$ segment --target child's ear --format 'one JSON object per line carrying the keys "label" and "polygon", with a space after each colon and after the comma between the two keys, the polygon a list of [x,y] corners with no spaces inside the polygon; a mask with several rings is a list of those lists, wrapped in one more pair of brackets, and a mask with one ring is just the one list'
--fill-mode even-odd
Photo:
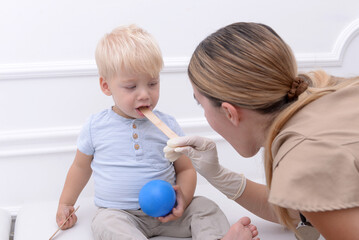
{"label": "child's ear", "polygon": [[99,78],[100,84],[100,86],[103,93],[108,96],[111,96],[112,94],[109,88],[108,83],[103,77],[101,77]]}
{"label": "child's ear", "polygon": [[227,102],[223,102],[221,106],[222,110],[224,111],[225,115],[230,122],[232,122],[233,125],[237,127],[239,124],[241,116],[240,115],[240,109],[231,104]]}

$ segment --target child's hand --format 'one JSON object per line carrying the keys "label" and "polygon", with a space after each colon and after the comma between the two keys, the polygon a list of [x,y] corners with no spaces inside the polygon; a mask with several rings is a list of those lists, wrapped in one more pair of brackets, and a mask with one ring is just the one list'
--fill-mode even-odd
{"label": "child's hand", "polygon": [[[60,227],[69,215],[75,210],[73,206],[69,206],[64,204],[59,204],[56,217],[56,221],[58,226]],[[77,217],[74,212],[71,217],[68,220],[61,228],[63,230],[70,228],[77,222]]]}
{"label": "child's hand", "polygon": [[182,216],[185,209],[185,201],[184,196],[181,190],[180,186],[177,185],[173,186],[173,187],[176,193],[176,199],[177,205],[173,208],[171,213],[163,217],[159,217],[157,218],[160,222],[165,223],[171,221],[177,220],[178,219]]}

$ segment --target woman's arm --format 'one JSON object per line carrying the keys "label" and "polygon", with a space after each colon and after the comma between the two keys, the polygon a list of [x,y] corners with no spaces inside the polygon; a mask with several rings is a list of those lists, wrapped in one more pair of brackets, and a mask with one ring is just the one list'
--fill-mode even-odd
{"label": "woman's arm", "polygon": [[[169,140],[164,150],[166,157],[172,160],[176,160],[178,156],[183,156],[180,154],[184,154],[190,158],[196,170],[212,184],[216,188],[231,199],[235,199],[236,202],[251,212],[260,217],[273,222],[278,222],[278,221],[271,206],[268,201],[268,190],[266,185],[256,183],[245,179],[244,175],[232,171],[223,167],[219,164],[216,147],[216,145],[211,139],[195,136],[187,136],[185,137],[180,137]],[[299,212],[294,211],[289,214],[299,220]]]}
{"label": "woman's arm", "polygon": [[336,239],[347,240],[358,239],[359,235],[359,207],[347,209],[340,210],[320,212],[301,212],[307,219],[321,234],[325,239],[330,240],[338,240]]}
{"label": "woman's arm", "polygon": [[[259,217],[272,222],[279,223],[279,221],[271,205],[268,201],[268,189],[266,185],[257,183],[250,180],[246,179],[246,186],[241,196],[235,200],[238,204]],[[298,224],[300,220],[299,216],[299,212],[295,210],[289,210],[290,215],[293,219],[297,219]]]}
{"label": "woman's arm", "polygon": [[247,179],[246,182],[246,186],[241,196],[235,200],[238,204],[245,208],[249,211],[258,216],[269,221],[276,222],[278,223],[278,220],[273,210],[273,209],[268,201],[268,190],[266,185],[260,184]]}

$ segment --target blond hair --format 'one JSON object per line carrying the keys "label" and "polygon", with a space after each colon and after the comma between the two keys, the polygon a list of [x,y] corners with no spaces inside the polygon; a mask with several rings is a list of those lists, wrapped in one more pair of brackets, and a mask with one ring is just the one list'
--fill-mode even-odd
{"label": "blond hair", "polygon": [[114,29],[111,33],[105,34],[99,42],[97,46],[95,54],[96,62],[100,76],[105,78],[110,78],[117,74],[122,70],[132,73],[139,73],[148,74],[152,77],[158,76],[163,66],[163,58],[159,47],[155,39],[149,33],[135,25],[128,25],[126,26],[121,26]]}
{"label": "blond hair", "polygon": [[[290,48],[273,29],[263,24],[239,22],[227,26],[210,35],[199,44],[192,56],[188,69],[188,75],[194,86],[216,106],[220,106],[222,102],[226,102],[267,115],[270,120],[267,127],[268,133],[265,148],[265,157],[264,161],[267,185],[271,189],[273,160],[271,149],[273,141],[285,123],[301,108],[320,97],[350,84],[358,84],[358,78],[347,80],[332,77],[321,71],[298,74],[295,58]],[[306,91],[292,100],[288,98],[288,93],[292,88],[292,83],[299,77],[304,80],[309,86]],[[281,223],[295,232],[294,220],[289,216],[288,210],[277,206],[273,206]]]}

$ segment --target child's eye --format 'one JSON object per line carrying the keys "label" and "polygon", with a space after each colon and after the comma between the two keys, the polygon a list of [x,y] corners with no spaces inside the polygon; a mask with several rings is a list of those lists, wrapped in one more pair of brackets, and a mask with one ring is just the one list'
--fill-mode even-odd
{"label": "child's eye", "polygon": [[131,86],[133,85],[129,86],[127,86],[124,88],[129,89],[135,89],[137,87],[135,85]]}
{"label": "child's eye", "polygon": [[148,85],[152,87],[157,85],[159,83],[157,82],[152,82],[154,83],[151,83]]}

